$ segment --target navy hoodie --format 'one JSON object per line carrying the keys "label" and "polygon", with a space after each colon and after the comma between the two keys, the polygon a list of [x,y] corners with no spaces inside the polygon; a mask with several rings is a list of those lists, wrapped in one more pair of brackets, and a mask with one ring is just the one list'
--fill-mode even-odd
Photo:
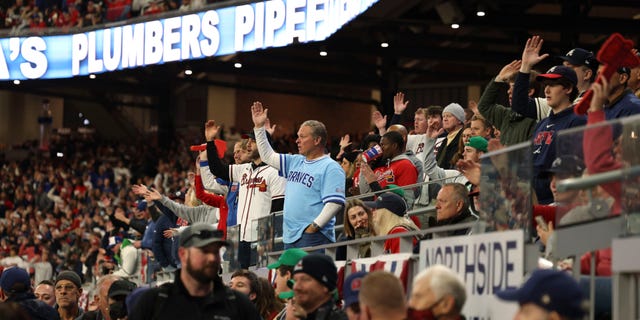
{"label": "navy hoodie", "polygon": [[[552,112],[549,116],[538,123],[534,131],[533,138],[533,153],[532,157],[533,171],[533,182],[539,204],[548,204],[553,202],[553,196],[549,187],[550,181],[550,176],[546,173],[551,166],[552,162],[556,159],[557,137],[558,131],[574,127],[582,126],[586,124],[586,117],[574,114],[574,107],[572,106],[556,114]],[[572,145],[567,145],[563,142],[562,151],[563,154],[573,154],[583,158],[582,153],[582,139],[580,134],[580,139],[575,141]]]}

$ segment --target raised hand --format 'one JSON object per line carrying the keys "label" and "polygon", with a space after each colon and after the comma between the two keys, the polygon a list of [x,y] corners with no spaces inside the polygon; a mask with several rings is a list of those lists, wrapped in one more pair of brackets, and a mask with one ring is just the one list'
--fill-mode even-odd
{"label": "raised hand", "polygon": [[372,183],[378,180],[375,174],[369,165],[369,164],[363,161],[360,165],[360,169],[363,176],[368,184]]}
{"label": "raised hand", "polygon": [[[607,102],[609,93],[609,88],[608,81],[605,77],[601,77],[602,83],[594,82],[591,87],[592,92],[593,90],[593,95],[591,100],[590,105],[589,111],[591,112],[595,111],[602,110],[604,106]],[[617,77],[617,74],[613,75]]]}
{"label": "raised hand", "polygon": [[147,200],[147,202],[158,200],[162,199],[162,195],[155,189],[151,188],[144,196],[145,200]]}
{"label": "raised hand", "polygon": [[481,174],[481,168],[480,163],[475,162],[471,160],[459,160],[456,164],[456,166],[461,173],[474,185],[478,186],[480,184]]}
{"label": "raised hand", "polygon": [[267,114],[269,109],[263,108],[261,102],[254,102],[252,106],[251,105],[251,110],[252,118],[254,125],[255,128],[263,128],[268,118]]}
{"label": "raised hand", "polygon": [[540,55],[540,51],[543,43],[543,39],[539,36],[534,36],[528,39],[522,54],[522,63],[520,71],[524,73],[528,73],[531,71],[532,67],[549,56],[549,54]]}
{"label": "raised hand", "polygon": [[504,148],[504,144],[503,146],[498,138],[493,138],[488,141],[488,146],[487,148],[489,152],[491,152],[499,150]]}
{"label": "raised hand", "polygon": [[406,109],[409,102],[410,101],[404,101],[404,93],[400,92],[398,92],[394,97],[394,113],[397,114],[402,114]]}
{"label": "raised hand", "polygon": [[[387,119],[387,115],[384,116],[377,110],[372,113],[372,121],[375,125],[380,131],[384,131],[386,129]],[[380,133],[383,134],[385,133]]]}
{"label": "raised hand", "polygon": [[469,100],[468,103],[468,108],[475,114],[480,114],[479,110],[478,109],[478,103],[474,100]]}
{"label": "raised hand", "polygon": [[346,134],[342,137],[341,137],[339,145],[341,150],[344,150],[347,146],[351,145],[350,139],[350,135],[349,134]]}
{"label": "raised hand", "polygon": [[496,78],[496,82],[508,82],[508,81],[514,74],[520,70],[522,64],[522,60],[515,60],[510,63],[504,66],[499,73]]}
{"label": "raised hand", "polygon": [[277,125],[271,125],[270,120],[268,117],[265,122],[265,129],[269,135],[273,136]]}
{"label": "raised hand", "polygon": [[441,127],[436,124],[432,124],[427,127],[427,129],[426,134],[428,138],[435,139],[439,136],[444,132],[444,128]]}
{"label": "raised hand", "polygon": [[219,130],[220,130],[220,126],[216,124],[214,120],[208,120],[205,124],[205,137],[207,141],[213,141],[218,134]]}
{"label": "raised hand", "polygon": [[145,196],[143,195],[149,192],[148,188],[144,185],[138,185],[134,184],[132,187],[133,194]]}
{"label": "raised hand", "polygon": [[547,245],[548,240],[550,236],[553,232],[554,231],[553,224],[550,220],[547,224],[547,230],[545,230],[542,226],[538,225],[537,224],[536,230],[542,244]]}

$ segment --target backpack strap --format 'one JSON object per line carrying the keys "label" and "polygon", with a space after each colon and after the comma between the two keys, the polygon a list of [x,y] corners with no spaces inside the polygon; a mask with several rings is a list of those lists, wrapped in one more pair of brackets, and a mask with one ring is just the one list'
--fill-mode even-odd
{"label": "backpack strap", "polygon": [[159,290],[155,300],[154,310],[153,314],[152,319],[155,320],[159,319],[166,304],[169,295],[169,291],[171,283],[165,283],[159,287]]}

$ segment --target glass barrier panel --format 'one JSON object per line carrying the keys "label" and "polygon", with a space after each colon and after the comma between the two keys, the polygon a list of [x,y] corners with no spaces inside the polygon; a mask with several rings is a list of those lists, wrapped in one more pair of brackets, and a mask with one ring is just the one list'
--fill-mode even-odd
{"label": "glass barrier panel", "polygon": [[486,222],[485,232],[521,229],[525,229],[525,239],[531,239],[531,227],[532,189],[531,185],[532,177],[532,152],[531,143],[526,142],[511,146],[481,156],[481,168],[480,191],[479,196],[471,199],[481,221]]}
{"label": "glass barrier panel", "polygon": [[226,272],[233,272],[239,269],[239,266],[237,254],[239,246],[240,238],[240,225],[233,226],[227,227],[227,241],[230,243],[223,255],[223,269]]}
{"label": "glass barrier panel", "polygon": [[640,132],[640,116],[633,116],[599,123],[563,131],[558,134],[557,156],[552,165],[549,173],[552,178],[551,188],[555,190],[555,183],[575,182],[579,183],[566,190],[554,192],[555,215],[552,221],[559,227],[600,219],[619,214],[637,214],[640,210],[640,176],[638,172],[640,167],[640,142],[637,137]]}
{"label": "glass barrier panel", "polygon": [[257,268],[268,266],[268,253],[274,251],[274,239],[275,231],[274,216],[271,215],[252,220],[252,230],[257,231],[257,240],[255,243],[255,251],[252,246],[252,266],[254,263],[254,250],[256,254],[255,264]]}

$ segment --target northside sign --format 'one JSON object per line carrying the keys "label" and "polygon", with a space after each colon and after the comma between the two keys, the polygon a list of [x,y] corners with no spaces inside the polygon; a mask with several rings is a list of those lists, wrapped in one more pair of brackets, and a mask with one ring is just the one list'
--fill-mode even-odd
{"label": "northside sign", "polygon": [[75,77],[184,60],[199,59],[267,48],[288,46],[296,40],[301,43],[325,40],[344,25],[380,0],[272,0],[212,10],[140,23],[66,35],[18,37],[0,39],[0,80],[50,79]]}

